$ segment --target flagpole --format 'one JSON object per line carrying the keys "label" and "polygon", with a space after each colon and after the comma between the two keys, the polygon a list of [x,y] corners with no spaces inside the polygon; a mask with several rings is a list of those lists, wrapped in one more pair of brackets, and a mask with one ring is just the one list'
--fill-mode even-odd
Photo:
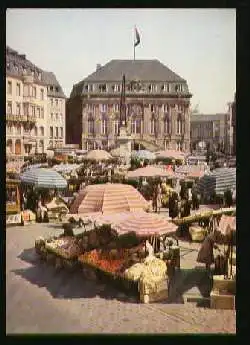
{"label": "flagpole", "polygon": [[133,42],[134,54],[134,61],[135,59],[135,47],[136,49],[135,44],[135,25],[134,27],[134,38]]}

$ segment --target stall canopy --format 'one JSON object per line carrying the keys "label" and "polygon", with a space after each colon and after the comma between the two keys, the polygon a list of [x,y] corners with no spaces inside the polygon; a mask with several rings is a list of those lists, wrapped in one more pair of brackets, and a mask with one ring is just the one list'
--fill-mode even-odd
{"label": "stall canopy", "polygon": [[133,187],[129,185],[123,184],[116,184],[106,183],[108,184],[94,185],[90,185],[83,189],[79,194],[73,203],[70,209],[70,213],[74,214],[79,213],[100,212],[105,213],[130,212],[135,212],[139,210],[143,210],[148,208],[148,203],[138,191]]}
{"label": "stall canopy", "polygon": [[149,177],[168,177],[173,176],[173,172],[172,171],[161,168],[161,167],[148,166],[146,167],[137,169],[133,171],[129,171],[127,175],[128,178]]}
{"label": "stall canopy", "polygon": [[131,232],[135,232],[138,237],[148,237],[153,236],[172,235],[176,232],[177,226],[160,215],[143,212],[134,213],[129,215],[128,217],[121,221],[113,225],[114,230],[120,235]]}
{"label": "stall canopy", "polygon": [[150,160],[155,160],[156,158],[156,157],[155,153],[153,153],[147,150],[140,150],[136,151],[132,151],[132,157],[139,158],[137,159]]}
{"label": "stall canopy", "polygon": [[31,185],[38,188],[55,189],[63,189],[67,187],[67,181],[57,172],[51,169],[35,168],[37,169],[31,169],[24,172],[20,177],[20,178],[23,183]]}
{"label": "stall canopy", "polygon": [[200,193],[206,195],[210,195],[214,192],[217,194],[223,194],[227,189],[232,190],[236,189],[236,168],[218,168],[220,169],[216,169],[212,172],[203,176],[199,181],[198,186],[197,186]]}
{"label": "stall canopy", "polygon": [[102,161],[108,160],[112,159],[112,157],[107,151],[103,150],[91,150],[86,154],[85,158],[89,160]]}
{"label": "stall canopy", "polygon": [[167,150],[163,151],[159,151],[155,153],[157,159],[158,158],[169,158],[179,160],[184,160],[185,158],[185,153],[180,151],[170,150]]}

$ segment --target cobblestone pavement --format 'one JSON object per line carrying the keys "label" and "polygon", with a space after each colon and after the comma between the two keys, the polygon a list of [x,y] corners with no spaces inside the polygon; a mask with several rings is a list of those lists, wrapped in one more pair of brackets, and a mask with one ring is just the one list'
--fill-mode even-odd
{"label": "cobblestone pavement", "polygon": [[[175,303],[139,304],[133,297],[129,297],[109,286],[94,282],[84,280],[80,273],[56,272],[54,268],[38,261],[33,249],[35,237],[59,233],[61,229],[51,224],[37,224],[24,227],[14,227],[6,229],[6,330],[7,334],[16,333],[185,333],[235,333],[236,325],[235,311],[212,310],[207,308],[201,308],[192,303],[179,304]],[[197,245],[185,244],[182,253],[182,261],[188,262],[187,256],[191,262],[197,254]]]}

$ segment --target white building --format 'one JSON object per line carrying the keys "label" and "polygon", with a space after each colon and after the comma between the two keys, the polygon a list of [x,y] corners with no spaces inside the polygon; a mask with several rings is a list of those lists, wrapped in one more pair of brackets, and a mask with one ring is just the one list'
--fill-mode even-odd
{"label": "white building", "polygon": [[65,118],[66,98],[60,85],[57,80],[55,75],[51,72],[43,72],[42,76],[42,80],[46,83],[47,87],[47,114],[48,114],[47,118],[48,140],[48,148],[63,147],[65,144]]}
{"label": "white building", "polygon": [[[53,73],[45,72],[26,59],[25,55],[20,54],[16,51],[6,46],[6,150],[7,156],[23,156],[38,153],[45,153],[52,139],[52,145],[63,145],[65,142],[65,98],[62,89]],[[53,133],[51,136],[51,127],[53,127]]]}

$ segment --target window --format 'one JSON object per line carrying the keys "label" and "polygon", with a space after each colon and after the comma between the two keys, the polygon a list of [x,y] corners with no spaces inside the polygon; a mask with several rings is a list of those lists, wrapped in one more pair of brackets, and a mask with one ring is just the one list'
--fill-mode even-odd
{"label": "window", "polygon": [[133,118],[131,122],[131,133],[134,134],[140,134],[141,132],[141,121],[142,120],[138,119]]}
{"label": "window", "polygon": [[24,85],[23,92],[24,97],[30,96],[29,95],[29,86],[28,85]]}
{"label": "window", "polygon": [[21,115],[21,104],[20,103],[16,103],[16,113],[17,115]]}
{"label": "window", "polygon": [[162,86],[162,90],[165,92],[169,92],[170,89],[169,84],[163,84]]}
{"label": "window", "polygon": [[94,132],[94,120],[92,116],[90,114],[88,117],[88,133],[93,134]]}
{"label": "window", "polygon": [[119,112],[119,104],[113,104],[113,111],[115,112]]}
{"label": "window", "polygon": [[60,117],[60,122],[63,122],[63,114],[61,112]]}
{"label": "window", "polygon": [[93,92],[93,85],[89,84],[88,84],[86,85],[85,86],[85,91],[88,92]]}
{"label": "window", "polygon": [[34,129],[34,135],[37,136],[38,134],[38,130],[36,126]]}
{"label": "window", "polygon": [[56,113],[56,121],[58,121],[59,117],[58,118],[58,113]]}
{"label": "window", "polygon": [[155,117],[151,118],[150,125],[150,132],[151,134],[155,134],[156,132],[156,122],[154,118]]}
{"label": "window", "polygon": [[40,92],[40,99],[43,100],[44,100],[44,89],[41,89]]}
{"label": "window", "polygon": [[102,125],[101,130],[102,134],[107,134],[108,130],[107,126],[108,124],[107,120],[104,116],[102,119]]}
{"label": "window", "polygon": [[12,102],[8,102],[7,105],[7,114],[12,114]]}
{"label": "window", "polygon": [[38,79],[41,80],[41,72],[38,72]]}
{"label": "window", "polygon": [[16,88],[16,96],[21,96],[21,87],[20,83],[17,83]]}
{"label": "window", "polygon": [[55,136],[57,139],[59,135],[58,131],[59,133],[58,129],[60,128],[56,127],[55,130],[56,130],[56,134]]}
{"label": "window", "polygon": [[168,114],[166,114],[164,120],[164,132],[165,134],[169,134],[170,132],[170,120]]}
{"label": "window", "polygon": [[58,106],[58,99],[55,99],[55,105]]}
{"label": "window", "polygon": [[107,104],[100,104],[100,111],[102,112],[106,112],[107,110]]}
{"label": "window", "polygon": [[60,98],[59,103],[59,107],[61,111],[62,109],[62,100]]}
{"label": "window", "polygon": [[63,127],[61,127],[60,130],[60,137],[63,138]]}
{"label": "window", "polygon": [[7,134],[12,134],[13,130],[13,127],[8,125],[7,128]]}
{"label": "window", "polygon": [[107,85],[105,84],[100,84],[99,87],[99,92],[106,92],[107,90]]}
{"label": "window", "polygon": [[53,86],[50,86],[49,89],[52,93],[53,90]]}
{"label": "window", "polygon": [[150,84],[148,88],[149,92],[156,92],[156,85],[152,84]]}
{"label": "window", "polygon": [[178,141],[177,140],[176,146],[176,150],[179,151],[181,150],[181,143]]}
{"label": "window", "polygon": [[50,138],[53,138],[53,128],[54,127],[50,126]]}
{"label": "window", "polygon": [[51,107],[53,107],[53,98],[51,98],[50,101]]}
{"label": "window", "polygon": [[175,87],[175,92],[182,92],[183,90],[183,85],[181,84],[176,84]]}
{"label": "window", "polygon": [[11,96],[12,92],[12,82],[10,81],[8,81],[7,91],[9,95],[10,94]]}
{"label": "window", "polygon": [[170,108],[169,105],[170,104],[163,104],[162,107],[163,112],[167,112],[168,113],[170,109],[168,108]]}
{"label": "window", "polygon": [[32,116],[36,117],[35,116],[35,112],[36,110],[35,106],[32,106]]}
{"label": "window", "polygon": [[182,122],[181,117],[182,116],[178,115],[177,122],[177,128],[176,133],[180,135],[181,133],[182,135]]}
{"label": "window", "polygon": [[32,97],[35,98],[36,98],[36,87],[32,87]]}
{"label": "window", "polygon": [[150,108],[151,112],[156,112],[156,106],[152,104],[151,104]]}
{"label": "window", "polygon": [[41,108],[41,119],[44,119],[44,108]]}
{"label": "window", "polygon": [[40,136],[44,136],[44,127],[41,126],[40,129]]}
{"label": "window", "polygon": [[53,113],[51,113],[50,116],[51,121],[55,120],[54,119]]}
{"label": "window", "polygon": [[121,86],[118,84],[114,84],[116,85],[112,85],[112,90],[115,92],[120,92],[121,90]]}
{"label": "window", "polygon": [[21,135],[21,126],[17,126],[16,129],[16,133],[17,135]]}
{"label": "window", "polygon": [[119,134],[119,120],[115,119],[117,120],[114,120],[114,134],[117,135]]}
{"label": "window", "polygon": [[58,92],[59,92],[59,88],[57,87],[55,87],[55,91]]}

